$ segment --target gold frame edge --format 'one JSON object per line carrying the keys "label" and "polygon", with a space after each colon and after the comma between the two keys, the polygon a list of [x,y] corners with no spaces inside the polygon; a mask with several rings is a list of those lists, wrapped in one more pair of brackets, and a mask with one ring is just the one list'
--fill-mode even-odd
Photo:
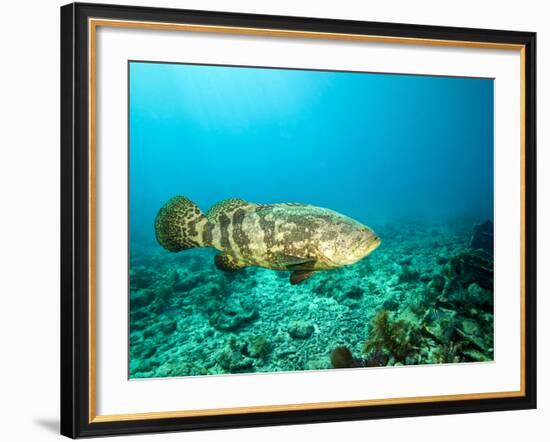
{"label": "gold frame edge", "polygon": [[[203,25],[88,18],[89,49],[88,64],[89,122],[89,242],[89,371],[89,408],[88,419],[89,423],[192,417],[305,410],[317,410],[331,408],[357,407],[451,401],[523,397],[526,391],[525,368],[525,212],[525,99],[525,45],[498,43],[383,36],[356,34],[330,33],[274,29]],[[96,302],[95,298],[96,288],[95,282],[96,266],[96,196],[95,192],[96,186],[96,42],[97,30],[98,26],[109,27],[196,32],[319,39],[380,43],[489,49],[519,51],[520,55],[520,192],[521,229],[520,254],[520,390],[493,392],[360,400],[224,408],[214,409],[201,409],[102,415],[96,414]]]}

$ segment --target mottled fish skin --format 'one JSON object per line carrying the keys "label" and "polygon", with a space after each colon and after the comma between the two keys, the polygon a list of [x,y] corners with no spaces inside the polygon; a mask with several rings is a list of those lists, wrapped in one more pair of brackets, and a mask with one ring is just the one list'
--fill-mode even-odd
{"label": "mottled fish skin", "polygon": [[[288,262],[284,257],[302,258],[312,262],[294,266],[293,269],[321,270],[334,268],[353,263],[372,251],[380,242],[374,233],[367,227],[351,219],[331,210],[304,204],[290,204],[264,205],[249,204],[224,213],[219,219],[219,223],[212,228],[210,245],[237,258],[247,264],[277,270],[289,270]],[[358,246],[357,255],[351,250]]]}
{"label": "mottled fish skin", "polygon": [[350,218],[331,210],[301,203],[267,204],[252,204],[239,199],[228,199],[216,204],[205,214],[190,200],[182,196],[175,196],[159,210],[155,222],[156,238],[165,249],[175,252],[195,247],[212,247],[221,251],[224,255],[217,257],[216,264],[222,270],[233,271],[246,266],[258,266],[276,270],[289,270],[303,273],[295,275],[295,280],[303,280],[313,271],[331,269],[351,264],[363,258],[379,246],[380,240],[370,228]]}

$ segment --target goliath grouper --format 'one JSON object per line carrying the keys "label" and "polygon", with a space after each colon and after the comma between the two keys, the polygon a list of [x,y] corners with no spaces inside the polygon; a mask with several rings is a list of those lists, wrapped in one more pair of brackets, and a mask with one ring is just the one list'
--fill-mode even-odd
{"label": "goliath grouper", "polygon": [[355,263],[369,254],[382,242],[370,228],[350,218],[328,209],[297,203],[269,204],[253,204],[240,199],[227,199],[216,204],[205,214],[190,200],[182,196],[176,196],[170,200],[159,210],[155,222],[156,238],[165,249],[175,252],[197,247],[213,247],[221,252],[214,258],[217,268],[224,271],[235,271],[250,266],[258,266],[270,269],[291,271],[290,284],[298,284],[311,276],[317,270],[328,270]]}

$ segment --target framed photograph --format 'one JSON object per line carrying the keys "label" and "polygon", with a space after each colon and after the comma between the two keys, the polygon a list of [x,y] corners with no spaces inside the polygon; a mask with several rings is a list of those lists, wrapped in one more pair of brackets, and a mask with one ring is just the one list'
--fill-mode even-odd
{"label": "framed photograph", "polygon": [[61,7],[61,433],[73,437],[288,424],[535,408],[536,404],[535,306],[536,279],[535,72],[535,33],[105,5],[72,4]]}

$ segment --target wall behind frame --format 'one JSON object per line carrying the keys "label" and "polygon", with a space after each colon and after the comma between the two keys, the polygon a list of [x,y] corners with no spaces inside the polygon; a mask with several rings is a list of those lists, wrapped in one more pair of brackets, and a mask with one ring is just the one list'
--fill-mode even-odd
{"label": "wall behind frame", "polygon": [[[0,263],[1,285],[0,334],[2,338],[0,371],[1,411],[6,417],[0,427],[0,436],[6,440],[58,440],[59,370],[59,94],[59,7],[66,2],[54,0],[29,0],[25,2],[10,2],[3,6],[1,34],[2,66],[0,70],[0,105],[2,120],[0,135],[0,190],[2,209],[0,219]],[[118,0],[124,4],[334,18],[534,31],[538,31],[538,111],[539,227],[550,221],[550,207],[545,203],[550,177],[541,173],[550,166],[549,152],[543,148],[550,140],[545,130],[549,123],[546,108],[550,101],[550,93],[544,79],[549,77],[549,61],[544,55],[550,45],[550,15],[544,2],[528,0],[522,2],[502,0],[463,0],[459,2],[388,0],[384,2],[361,2],[350,0],[316,2],[232,0],[148,0],[144,1]],[[550,385],[544,373],[550,362],[550,349],[541,345],[550,335],[550,322],[540,320],[550,303],[543,295],[548,285],[542,267],[550,251],[549,235],[541,227],[539,231],[539,336],[539,410],[527,411],[293,426],[178,434],[151,435],[118,438],[129,441],[213,441],[223,437],[225,442],[296,440],[329,441],[352,437],[373,440],[392,440],[462,442],[466,439],[511,441],[547,433],[550,428]]]}

